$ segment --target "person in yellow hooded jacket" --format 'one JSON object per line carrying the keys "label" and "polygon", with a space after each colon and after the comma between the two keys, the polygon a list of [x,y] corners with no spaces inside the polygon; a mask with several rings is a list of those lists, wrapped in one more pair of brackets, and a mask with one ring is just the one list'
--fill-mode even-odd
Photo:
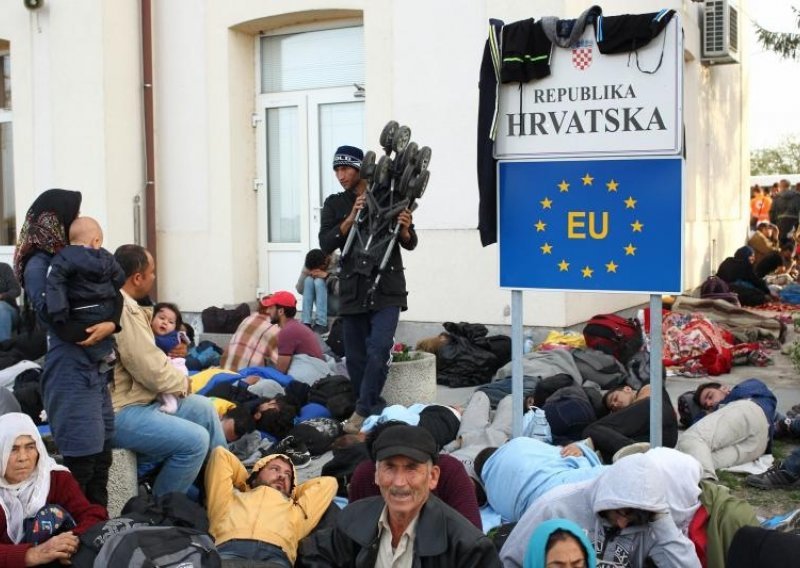
{"label": "person in yellow hooded jacket", "polygon": [[267,455],[256,463],[249,477],[245,468],[233,454],[224,448],[218,447],[213,450],[206,470],[205,485],[210,532],[223,559],[244,559],[256,561],[268,561],[291,568],[296,560],[298,542],[311,533],[327,510],[337,490],[337,481],[332,477],[318,477],[297,485],[295,469],[288,457],[282,454]]}

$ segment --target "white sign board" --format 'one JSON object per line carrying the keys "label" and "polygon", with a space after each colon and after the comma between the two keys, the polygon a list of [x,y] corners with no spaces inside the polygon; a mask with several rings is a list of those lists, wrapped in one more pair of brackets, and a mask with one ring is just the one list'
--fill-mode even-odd
{"label": "white sign board", "polygon": [[600,53],[594,37],[594,25],[588,25],[580,40],[570,48],[553,47],[549,77],[522,84],[516,83],[500,84],[498,129],[494,155],[499,159],[586,157],[675,155],[681,153],[683,132],[682,117],[682,97],[683,43],[679,18],[676,14],[663,31],[645,46],[632,53],[605,55]]}

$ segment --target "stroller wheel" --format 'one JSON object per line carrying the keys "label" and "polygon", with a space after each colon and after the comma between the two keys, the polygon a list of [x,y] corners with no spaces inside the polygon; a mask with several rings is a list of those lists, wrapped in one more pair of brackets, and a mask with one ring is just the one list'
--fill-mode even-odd
{"label": "stroller wheel", "polygon": [[407,165],[413,163],[413,158],[416,154],[417,150],[417,144],[414,142],[410,142],[402,152],[398,153],[394,160],[394,178],[399,179],[404,172]]}
{"label": "stroller wheel", "polygon": [[399,181],[396,185],[396,190],[401,198],[413,199],[413,195],[409,194],[410,183],[414,176],[414,167],[409,163],[405,168]]}
{"label": "stroller wheel", "polygon": [[380,135],[379,142],[381,146],[387,154],[391,152],[393,147],[393,141],[396,133],[400,125],[395,121],[389,121],[384,127]]}
{"label": "stroller wheel", "polygon": [[425,146],[420,148],[416,156],[416,164],[418,171],[422,172],[427,170],[431,159],[432,152],[430,147]]}
{"label": "stroller wheel", "polygon": [[367,151],[364,156],[362,161],[361,172],[361,177],[365,179],[369,182],[371,182],[375,173],[376,169],[375,161],[376,157],[375,152],[371,151]]}
{"label": "stroller wheel", "polygon": [[407,191],[409,199],[420,199],[424,193],[427,186],[430,174],[430,173],[427,169],[418,175],[413,177],[409,182]]}
{"label": "stroller wheel", "polygon": [[410,142],[411,135],[411,131],[409,127],[405,126],[400,126],[395,133],[393,139],[393,147],[395,152],[402,152]]}
{"label": "stroller wheel", "polygon": [[384,155],[378,160],[373,177],[373,183],[379,186],[384,186],[388,184],[390,180],[390,172],[392,165],[392,161],[388,155]]}

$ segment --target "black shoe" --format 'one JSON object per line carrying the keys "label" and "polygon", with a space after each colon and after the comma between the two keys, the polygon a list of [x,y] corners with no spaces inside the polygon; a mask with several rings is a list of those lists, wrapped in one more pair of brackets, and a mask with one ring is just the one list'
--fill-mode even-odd
{"label": "black shoe", "polygon": [[757,474],[751,475],[746,478],[746,483],[751,486],[761,489],[800,488],[800,476],[797,476],[782,468],[780,462],[761,474]]}
{"label": "black shoe", "polygon": [[292,462],[295,468],[301,469],[309,465],[311,460],[311,456],[305,443],[291,435],[286,437],[273,447],[270,453],[278,453],[286,455]]}
{"label": "black shoe", "polygon": [[791,433],[791,425],[792,419],[788,417],[776,419],[773,424],[774,428],[774,438],[783,438],[788,437]]}
{"label": "black shoe", "polygon": [[320,335],[326,334],[329,330],[327,325],[324,325],[314,324],[311,328],[314,332]]}

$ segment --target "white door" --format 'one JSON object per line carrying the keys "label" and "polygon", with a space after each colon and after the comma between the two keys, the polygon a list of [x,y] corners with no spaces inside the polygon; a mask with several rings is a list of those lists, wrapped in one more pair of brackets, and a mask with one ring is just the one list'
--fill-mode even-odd
{"label": "white door", "polygon": [[[323,90],[308,95],[309,117],[309,133],[310,211],[309,238],[313,248],[319,248],[318,236],[320,224],[320,212],[326,197],[343,190],[334,174],[332,162],[335,151],[339,146],[348,145],[364,148],[364,101],[353,98],[353,88]],[[318,152],[312,152],[312,148],[317,148]]]}
{"label": "white door", "polygon": [[340,190],[331,166],[334,152],[339,145],[364,146],[364,88],[363,28],[360,22],[337,22],[324,29],[282,30],[259,38],[257,46],[259,62],[260,86],[256,108],[257,140],[259,247],[259,293],[281,289],[294,290],[306,253],[311,249],[319,247],[318,236],[321,206],[327,196]]}
{"label": "white door", "polygon": [[335,149],[344,144],[364,147],[364,102],[353,97],[355,88],[335,88],[306,92],[261,95],[258,128],[260,259],[260,291],[293,290],[308,250],[319,247],[318,237],[321,207],[326,197],[341,190],[331,166]]}

